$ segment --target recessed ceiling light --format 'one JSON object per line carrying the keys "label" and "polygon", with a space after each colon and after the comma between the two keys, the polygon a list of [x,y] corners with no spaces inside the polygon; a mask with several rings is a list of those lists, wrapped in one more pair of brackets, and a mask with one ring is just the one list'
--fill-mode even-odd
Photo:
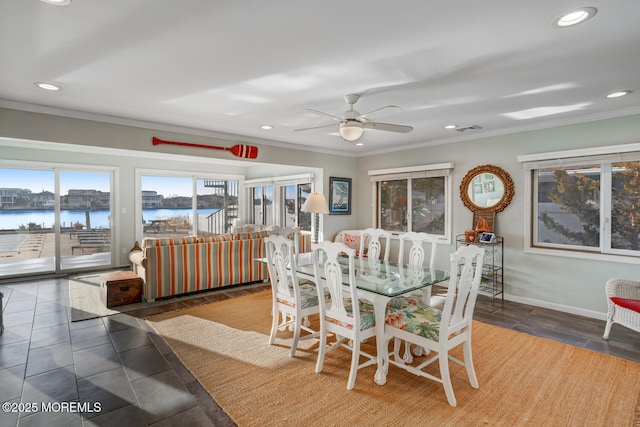
{"label": "recessed ceiling light", "polygon": [[71,2],[71,0],[41,0],[42,2],[53,5],[62,6],[66,6],[70,4]]}
{"label": "recessed ceiling light", "polygon": [[262,127],[261,125],[261,129],[268,130],[272,129],[272,126],[268,125],[263,125]]}
{"label": "recessed ceiling light", "polygon": [[356,142],[355,145],[358,146],[364,146],[364,143],[362,142]]}
{"label": "recessed ceiling light", "polygon": [[43,82],[35,82],[34,84],[39,88],[44,90],[51,91],[59,91],[63,89],[59,86],[51,83]]}
{"label": "recessed ceiling light", "polygon": [[629,94],[633,91],[629,90],[626,90],[622,91],[618,91],[610,93],[607,96],[607,98],[615,98],[624,96]]}
{"label": "recessed ceiling light", "polygon": [[443,128],[448,129],[456,129],[457,127],[457,125],[451,124],[449,125],[447,125]]}
{"label": "recessed ceiling light", "polygon": [[597,9],[592,7],[584,7],[575,10],[558,18],[554,21],[553,25],[557,27],[567,27],[579,24],[593,17],[597,13]]}

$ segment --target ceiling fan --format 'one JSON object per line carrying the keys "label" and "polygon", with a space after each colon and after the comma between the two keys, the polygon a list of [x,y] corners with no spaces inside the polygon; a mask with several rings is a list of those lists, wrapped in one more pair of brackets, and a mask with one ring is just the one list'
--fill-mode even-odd
{"label": "ceiling fan", "polygon": [[[308,109],[307,110],[314,113],[333,118],[339,125],[339,131],[342,138],[350,142],[358,140],[362,136],[364,129],[370,129],[388,131],[392,132],[407,133],[412,131],[414,127],[403,125],[393,124],[377,122],[372,120],[377,116],[395,113],[402,111],[400,107],[390,105],[369,112],[365,114],[361,114],[354,109],[354,104],[359,100],[360,96],[355,94],[345,95],[345,100],[349,108],[341,117],[316,110]],[[295,131],[302,131],[335,126],[335,122],[331,124],[293,130]]]}

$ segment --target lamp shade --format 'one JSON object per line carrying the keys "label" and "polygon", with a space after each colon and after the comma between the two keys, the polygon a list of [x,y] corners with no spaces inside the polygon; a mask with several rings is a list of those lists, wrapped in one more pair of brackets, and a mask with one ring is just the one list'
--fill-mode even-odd
{"label": "lamp shade", "polygon": [[309,196],[301,207],[301,211],[310,213],[327,214],[329,213],[328,205],[325,198],[323,194],[314,193]]}
{"label": "lamp shade", "polygon": [[354,141],[360,138],[363,134],[363,130],[362,123],[356,120],[350,120],[341,123],[339,131],[341,136],[348,141]]}

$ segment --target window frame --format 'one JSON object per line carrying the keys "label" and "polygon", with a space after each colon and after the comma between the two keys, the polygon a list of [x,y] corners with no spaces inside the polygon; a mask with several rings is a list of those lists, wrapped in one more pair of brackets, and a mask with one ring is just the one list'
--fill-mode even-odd
{"label": "window frame", "polygon": [[[255,188],[273,187],[272,218],[275,226],[284,226],[285,222],[286,208],[286,186],[296,185],[296,223],[295,227],[299,227],[300,212],[299,208],[303,205],[297,201],[299,197],[298,191],[301,184],[306,184],[310,185],[312,194],[316,190],[317,186],[315,180],[314,173],[302,174],[274,177],[267,177],[258,179],[244,180],[245,193],[248,195],[247,216],[249,222],[253,221],[253,192]],[[311,223],[311,230],[302,230],[305,231],[310,231],[314,228]],[[263,224],[267,226],[272,224]]]}
{"label": "window frame", "polygon": [[[292,227],[296,227],[303,231],[312,231],[311,223],[312,221],[312,214],[307,212],[302,212],[301,208],[304,202],[302,202],[301,192],[302,186],[307,185],[311,188],[313,187],[311,182],[305,183],[286,183],[278,186],[280,195],[279,220],[278,224],[283,227],[291,227],[291,224],[287,224],[287,208],[286,204],[287,198],[286,192],[288,187],[293,187],[295,193],[293,197],[295,209],[295,223]],[[308,216],[309,229],[304,228],[300,225],[301,221],[301,215]]]}
{"label": "window frame", "polygon": [[[275,186],[272,184],[267,185],[250,186],[248,201],[249,213],[249,221],[254,224],[263,225],[268,225],[264,223],[268,217],[274,218],[277,202]],[[256,206],[255,202],[256,198],[256,190],[260,189],[260,194],[259,196],[261,203],[259,211],[260,213],[260,222],[258,222],[258,218],[256,218]],[[267,194],[270,194],[271,198],[271,204],[264,203],[268,199]]]}
{"label": "window frame", "polygon": [[[174,171],[143,168],[135,168],[135,199],[134,203],[135,209],[135,218],[141,219],[135,221],[135,234],[138,241],[144,240],[144,228],[141,220],[143,216],[142,187],[142,176],[148,176],[174,178],[185,178],[191,180],[192,196],[192,208],[193,218],[197,218],[198,212],[198,205],[197,200],[198,196],[197,185],[197,180],[215,180],[238,181],[238,213],[243,212],[243,208],[246,204],[245,193],[239,189],[243,188],[244,178],[242,175],[228,174],[221,174],[198,172]],[[197,230],[192,230],[193,234],[197,234]]]}
{"label": "window frame", "polygon": [[[524,252],[528,253],[594,260],[600,260],[632,264],[640,264],[640,250],[618,249],[611,247],[612,221],[612,164],[629,161],[640,161],[640,143],[630,144],[563,151],[560,152],[518,156],[518,161],[523,163],[525,200],[524,213]],[[598,165],[600,169],[600,193],[599,197],[600,213],[600,235],[598,247],[556,244],[551,244],[537,241],[538,231],[538,182],[536,176],[539,169],[578,166],[584,165]]]}
{"label": "window frame", "polygon": [[[423,165],[388,169],[372,170],[368,171],[371,184],[371,189],[372,211],[371,224],[376,228],[381,222],[381,213],[379,191],[379,183],[383,181],[403,180],[407,180],[407,231],[411,231],[412,221],[412,210],[410,194],[412,190],[412,179],[436,177],[444,177],[444,207],[445,211],[444,218],[444,234],[439,235],[443,244],[451,244],[452,240],[452,223],[453,213],[452,209],[453,191],[453,180],[451,171],[454,167],[454,163],[439,163],[441,164]],[[401,233],[396,231],[392,231],[393,235]]]}

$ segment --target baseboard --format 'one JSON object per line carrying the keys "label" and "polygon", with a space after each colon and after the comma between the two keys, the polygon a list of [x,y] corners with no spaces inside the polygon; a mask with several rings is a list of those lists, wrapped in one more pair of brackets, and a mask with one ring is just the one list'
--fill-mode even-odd
{"label": "baseboard", "polygon": [[606,313],[589,310],[576,307],[559,304],[528,298],[505,294],[505,300],[553,310],[601,320],[606,321]]}

